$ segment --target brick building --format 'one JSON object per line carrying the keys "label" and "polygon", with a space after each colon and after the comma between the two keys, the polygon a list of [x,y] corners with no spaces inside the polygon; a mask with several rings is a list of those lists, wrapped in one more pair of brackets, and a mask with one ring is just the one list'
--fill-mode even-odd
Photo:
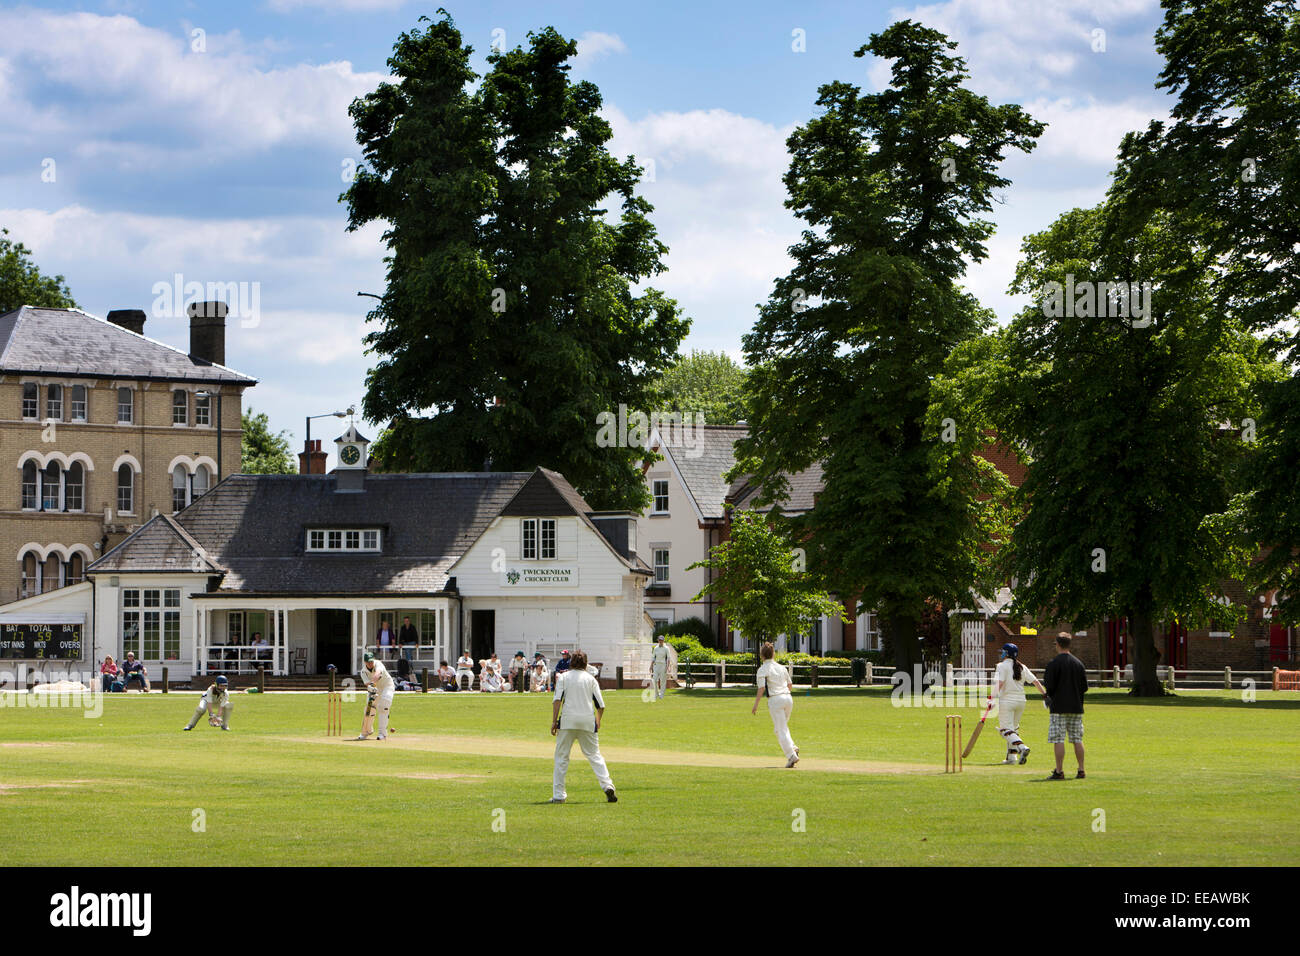
{"label": "brick building", "polygon": [[225,367],[225,304],[197,303],[190,307],[190,347],[187,353],[144,336],[144,311],[116,310],[105,320],[76,309],[47,309],[26,306],[0,316],[0,457],[9,475],[0,489],[0,604],[81,582],[86,567],[154,515],[174,513],[241,466],[242,392],[256,380]]}

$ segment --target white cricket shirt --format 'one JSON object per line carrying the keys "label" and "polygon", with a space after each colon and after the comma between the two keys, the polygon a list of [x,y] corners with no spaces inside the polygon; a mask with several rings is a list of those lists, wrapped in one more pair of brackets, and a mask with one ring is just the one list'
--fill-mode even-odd
{"label": "white cricket shirt", "polygon": [[595,731],[595,711],[605,707],[597,679],[587,672],[571,669],[560,674],[557,679],[553,700],[562,701],[560,729]]}
{"label": "white cricket shirt", "polygon": [[1024,684],[1032,684],[1036,681],[1031,671],[1025,666],[1021,664],[1021,681],[1015,681],[1013,674],[1013,661],[1009,658],[998,663],[995,673],[995,687],[998,680],[1003,681],[1003,688],[999,699],[1011,701],[1022,701],[1026,700]]}
{"label": "white cricket shirt", "polygon": [[763,662],[757,673],[757,679],[761,686],[766,681],[767,695],[770,697],[782,694],[788,695],[792,694],[792,683],[789,673],[785,667],[773,659]]}

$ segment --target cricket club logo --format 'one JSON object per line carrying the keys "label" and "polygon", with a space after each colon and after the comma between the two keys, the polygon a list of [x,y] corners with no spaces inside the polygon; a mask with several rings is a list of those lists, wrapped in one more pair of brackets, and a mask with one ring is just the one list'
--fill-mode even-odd
{"label": "cricket club logo", "polygon": [[512,568],[506,575],[509,584],[513,585],[517,584],[520,578],[520,572]]}

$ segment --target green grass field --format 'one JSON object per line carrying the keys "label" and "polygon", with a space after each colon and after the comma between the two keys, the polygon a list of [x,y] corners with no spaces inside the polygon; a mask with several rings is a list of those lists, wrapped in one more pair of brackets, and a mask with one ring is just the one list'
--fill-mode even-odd
{"label": "green grass field", "polygon": [[[748,691],[672,691],[663,703],[644,702],[639,691],[610,692],[601,741],[621,802],[607,805],[577,747],[570,765],[567,805],[549,805],[551,772],[550,703],[543,695],[399,694],[387,742],[326,738],[323,695],[235,695],[231,733],[201,724],[189,734],[179,732],[197,703],[195,694],[108,695],[97,720],[74,708],[0,707],[0,841],[7,865],[312,865],[373,864],[836,865],[1295,865],[1294,825],[1300,806],[1300,694],[1263,692],[1250,704],[1232,692],[1187,691],[1172,699],[1134,703],[1121,691],[1096,690],[1087,695],[1088,780],[1045,781],[1051,763],[1046,711],[1032,698],[1021,731],[1034,751],[1027,766],[1001,767],[1002,743],[991,720],[961,775],[942,774],[945,708],[895,708],[885,692],[845,689],[798,694],[790,729],[804,756],[798,768],[786,771],[764,705],[751,717]],[[365,854],[357,838],[363,827],[392,835],[384,855]],[[346,707],[345,733],[360,729],[361,698]],[[961,710],[968,736],[979,714],[974,707]],[[1094,832],[1097,809],[1105,812],[1105,832]]]}

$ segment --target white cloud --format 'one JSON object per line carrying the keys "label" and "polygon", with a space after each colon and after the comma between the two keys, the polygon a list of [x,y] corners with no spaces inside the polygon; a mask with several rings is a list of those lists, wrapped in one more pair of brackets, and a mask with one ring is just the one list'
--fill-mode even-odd
{"label": "white cloud", "polygon": [[571,61],[575,68],[582,68],[613,53],[623,53],[627,51],[627,46],[619,35],[595,31],[587,31],[577,38],[577,56]]}
{"label": "white cloud", "polygon": [[1168,114],[1156,116],[1148,105],[1138,102],[1103,103],[1089,98],[1078,102],[1070,98],[1052,99],[1041,98],[1021,104],[1034,118],[1049,125],[1039,140],[1034,156],[1072,160],[1109,167],[1113,166],[1121,139],[1127,132],[1145,130],[1151,119],[1168,119]]}
{"label": "white cloud", "polygon": [[[1110,32],[1121,27],[1124,21],[1147,15],[1158,6],[1157,0],[1000,0],[949,0],[945,2],[890,9],[889,20],[911,19],[941,31],[959,44],[956,53],[967,60],[972,86],[989,96],[1011,96],[1053,89],[1063,78],[1075,73],[1093,53],[1093,31],[1100,28]],[[868,70],[875,89],[881,89],[890,82],[889,63],[876,60]]]}
{"label": "white cloud", "polygon": [[[347,61],[264,69],[265,44],[249,45],[236,33],[206,35],[206,52],[194,52],[189,31],[172,33],[145,26],[130,17],[80,13],[58,14],[27,9],[0,12],[0,110],[6,118],[0,144],[15,148],[28,143],[72,151],[79,156],[139,169],[181,162],[196,163],[230,159],[282,145],[330,145],[343,156],[355,148],[347,106],[354,98],[375,88],[385,77],[377,73],[356,73]],[[42,89],[50,84],[61,89],[56,99]]]}

